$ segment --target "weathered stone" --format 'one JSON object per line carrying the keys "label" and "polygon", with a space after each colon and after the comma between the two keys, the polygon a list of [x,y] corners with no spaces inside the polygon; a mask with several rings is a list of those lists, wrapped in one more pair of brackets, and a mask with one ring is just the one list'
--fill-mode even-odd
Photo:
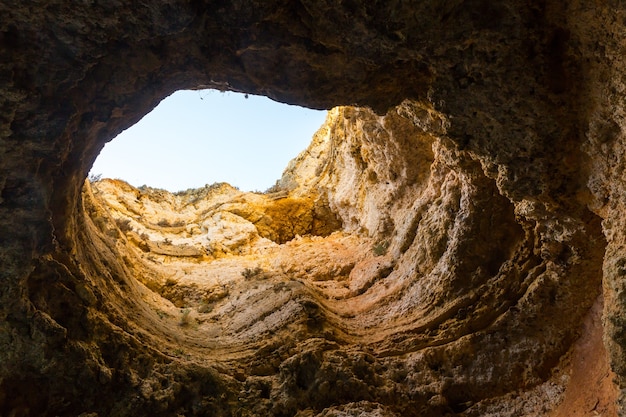
{"label": "weathered stone", "polygon": [[[0,5],[0,289],[0,411],[7,415],[323,415],[563,415],[624,414],[626,409],[626,329],[624,129],[625,7],[622,3],[487,1],[444,2],[424,1],[162,2],[71,2],[12,1]],[[274,196],[242,196],[225,185],[190,194],[199,202],[218,198],[236,234],[215,233],[217,247],[197,243],[215,224],[161,217],[160,206],[177,204],[186,197],[147,191],[142,210],[134,202],[144,191],[113,183],[124,200],[114,204],[82,183],[102,145],[141,118],[169,93],[182,88],[213,88],[266,95],[280,101],[317,108],[337,107],[310,147],[287,170]],[[599,387],[593,410],[568,401],[586,384]],[[589,374],[602,376],[599,384],[582,379],[577,362],[592,356]],[[286,234],[282,213],[297,213],[296,225]]]}

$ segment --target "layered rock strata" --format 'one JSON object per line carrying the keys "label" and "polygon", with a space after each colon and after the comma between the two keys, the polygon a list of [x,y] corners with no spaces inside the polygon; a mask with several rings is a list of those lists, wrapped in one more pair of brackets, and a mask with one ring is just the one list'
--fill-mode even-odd
{"label": "layered rock strata", "polygon": [[[278,416],[623,415],[626,363],[624,359],[623,80],[623,5],[576,2],[385,2],[185,2],[173,0],[152,5],[53,1],[0,4],[0,129],[3,157],[0,164],[0,408],[5,415],[273,415]],[[222,185],[175,195],[109,181],[84,186],[85,176],[104,142],[135,122],[174,89],[206,87],[263,94],[278,100],[319,108],[358,104],[334,109],[308,149],[290,165],[272,193],[253,196]]]}

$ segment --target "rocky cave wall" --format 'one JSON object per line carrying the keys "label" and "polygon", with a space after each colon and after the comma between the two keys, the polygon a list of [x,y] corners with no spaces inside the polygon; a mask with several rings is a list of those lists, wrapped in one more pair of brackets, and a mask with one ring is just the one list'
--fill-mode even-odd
{"label": "rocky cave wall", "polygon": [[[173,0],[155,5],[57,1],[0,4],[0,58],[2,159],[0,170],[0,300],[0,409],[7,415],[311,415],[583,415],[624,413],[624,362],[623,110],[623,7],[620,3],[548,2],[329,2],[187,2]],[[194,326],[168,325],[153,307],[169,296],[165,271],[143,262],[130,237],[113,222],[97,225],[92,214],[113,218],[110,206],[89,190],[82,194],[83,181],[101,146],[176,89],[206,87],[268,95],[277,100],[318,108],[358,104],[333,110],[334,117],[279,183],[288,198],[322,200],[325,214],[341,221],[341,231],[266,245],[282,267],[255,282],[236,283],[240,298],[216,297],[213,309],[223,317]],[[300,248],[311,257],[350,268],[331,271],[290,267]],[[182,244],[147,247],[172,265]],[[592,373],[577,372],[581,350],[592,358]],[[592,382],[600,387],[580,404],[572,399]],[[192,276],[195,262],[184,261]],[[378,255],[370,245],[385,245]],[[600,371],[601,380],[587,380]]]}

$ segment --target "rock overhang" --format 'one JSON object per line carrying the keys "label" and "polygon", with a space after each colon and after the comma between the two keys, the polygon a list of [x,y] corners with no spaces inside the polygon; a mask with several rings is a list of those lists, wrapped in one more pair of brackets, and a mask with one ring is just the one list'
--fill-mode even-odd
{"label": "rock overhang", "polygon": [[[588,309],[599,282],[604,242],[597,218],[585,206],[606,193],[598,183],[621,184],[594,150],[583,152],[586,121],[606,118],[590,115],[582,104],[588,99],[611,114],[617,98],[608,105],[595,95],[614,66],[593,61],[603,53],[595,47],[599,39],[606,50],[618,50],[610,36],[593,26],[593,22],[610,22],[602,11],[591,12],[575,3],[565,7],[549,3],[540,8],[517,0],[496,5],[479,1],[458,5],[441,5],[434,2],[373,4],[306,2],[284,4],[276,2],[212,4],[181,2],[113,7],[100,3],[73,5],[60,1],[38,6],[19,4],[6,12],[7,20],[2,26],[2,71],[8,75],[3,91],[5,114],[3,125],[2,229],[6,282],[5,328],[20,333],[19,340],[33,340],[31,348],[6,342],[23,359],[42,351],[51,355],[60,344],[81,359],[80,343],[92,343],[104,354],[92,367],[106,385],[116,349],[129,349],[128,336],[120,336],[117,347],[102,344],[91,324],[98,322],[88,304],[95,302],[75,279],[107,271],[113,281],[128,273],[111,252],[98,258],[75,259],[82,229],[80,191],[83,179],[103,143],[138,119],[172,90],[205,86],[266,95],[277,100],[320,108],[352,103],[371,106],[382,114],[405,99],[416,99],[426,106],[416,125],[439,113],[446,119],[446,132],[436,132],[442,142],[437,186],[462,189],[426,205],[417,201],[397,213],[395,226],[406,233],[393,255],[414,256],[413,267],[440,256],[459,257],[461,267],[478,273],[459,274],[447,289],[453,302],[467,279],[479,286],[497,271],[502,258],[520,267],[510,275],[521,277],[521,287],[508,283],[501,289],[507,295],[528,291],[529,299],[495,312],[514,316],[522,305],[531,317],[541,307],[582,320],[583,311],[566,304],[582,297]],[[313,370],[338,359],[333,354],[323,357],[328,345],[303,345],[302,354],[283,360],[284,407],[289,408],[296,397],[315,409],[324,402],[308,389],[318,378]],[[414,392],[422,410],[460,410],[485,395],[459,378],[443,393]],[[563,346],[550,351],[538,345],[540,361],[534,372],[512,366],[503,371],[515,383],[531,385],[547,378],[577,330],[571,323],[567,335],[552,333]],[[479,238],[476,250],[471,249],[473,239],[491,227],[514,223],[515,238],[525,241],[513,256],[509,249],[489,260],[494,247]],[[482,359],[468,364],[460,353],[443,349],[426,352],[433,372],[458,365],[483,367]],[[619,303],[608,302],[607,336],[615,368],[619,370]],[[610,278],[621,272],[610,260],[620,257],[619,240],[611,234],[604,269],[609,301],[619,294]],[[424,340],[401,334],[389,342],[389,352],[429,345]],[[370,398],[373,392],[366,389],[354,398],[342,391],[327,406]],[[420,288],[407,284],[398,311],[407,311]],[[33,371],[20,360],[16,366],[27,380],[36,380],[45,360]],[[478,219],[463,225],[463,219],[477,207],[490,212],[489,221]],[[448,251],[439,227],[451,231],[461,252]],[[611,146],[619,145],[620,131],[598,128]],[[475,333],[470,336],[488,343],[503,343],[496,335]],[[571,276],[575,264],[590,281],[558,279]],[[574,168],[583,165],[591,172],[597,188],[587,192],[588,172]],[[608,219],[616,209],[596,209],[605,219],[606,230],[613,230]],[[351,386],[376,386],[362,374]],[[464,316],[472,303],[446,310]],[[216,383],[227,397],[234,391],[223,382]],[[17,377],[5,368],[4,387]],[[490,265],[481,272],[475,266],[475,257]],[[357,360],[341,365],[358,373]],[[469,327],[489,324],[488,314]],[[56,297],[73,301],[56,305],[50,301]],[[411,210],[422,210],[424,218],[406,214]],[[394,406],[378,393],[383,408]],[[209,392],[208,387],[196,387],[194,393]],[[439,331],[455,333],[454,325]],[[4,408],[22,406],[17,400]],[[368,162],[362,151],[358,163]],[[36,401],[34,408],[51,406]],[[82,261],[91,272],[79,270]],[[25,392],[27,383],[14,385]],[[121,292],[105,282],[114,294]],[[496,245],[507,236],[496,236]],[[129,323],[126,334],[135,334]],[[288,383],[292,371],[295,385]]]}

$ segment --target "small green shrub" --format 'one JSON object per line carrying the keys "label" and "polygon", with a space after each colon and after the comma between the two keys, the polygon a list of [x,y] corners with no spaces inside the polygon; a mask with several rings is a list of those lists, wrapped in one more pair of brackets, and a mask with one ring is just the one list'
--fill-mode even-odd
{"label": "small green shrub", "polygon": [[170,221],[166,219],[162,219],[157,222],[157,224],[158,226],[163,227],[181,227],[185,225],[185,222],[181,220],[178,220],[173,223],[170,223]]}
{"label": "small green shrub", "polygon": [[378,243],[374,245],[372,249],[375,256],[382,256],[386,254],[389,246],[389,242],[385,241]]}
{"label": "small green shrub", "polygon": [[107,230],[106,226],[107,222],[105,218],[101,216],[95,216],[97,217],[93,218],[93,222],[99,230],[103,232]]}
{"label": "small green shrub", "polygon": [[126,219],[118,218],[114,220],[116,221],[115,222],[120,231],[125,232],[131,231],[132,230],[132,226],[130,224],[130,219]]}
{"label": "small green shrub", "polygon": [[194,323],[194,319],[190,316],[191,309],[187,308],[181,310],[181,316],[179,322],[179,326],[183,327],[187,327],[193,324]]}

